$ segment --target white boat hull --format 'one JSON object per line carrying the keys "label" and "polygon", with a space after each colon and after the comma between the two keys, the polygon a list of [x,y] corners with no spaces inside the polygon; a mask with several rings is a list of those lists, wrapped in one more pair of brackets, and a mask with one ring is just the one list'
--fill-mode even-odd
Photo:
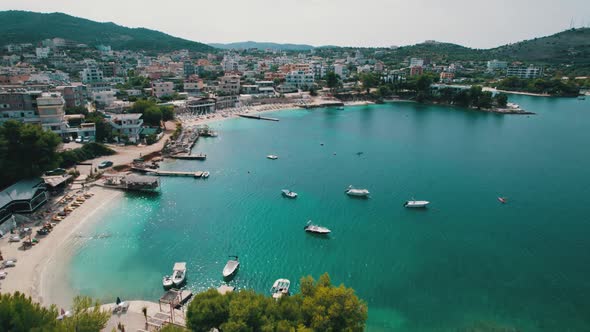
{"label": "white boat hull", "polygon": [[404,207],[411,208],[423,208],[427,206],[430,202],[428,201],[407,201],[404,205]]}

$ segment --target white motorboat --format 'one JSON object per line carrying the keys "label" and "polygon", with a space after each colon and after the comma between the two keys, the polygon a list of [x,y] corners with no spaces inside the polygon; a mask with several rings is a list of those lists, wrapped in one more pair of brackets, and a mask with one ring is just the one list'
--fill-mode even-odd
{"label": "white motorboat", "polygon": [[299,195],[295,192],[293,192],[287,189],[283,189],[282,191],[282,195],[289,198],[295,198]]}
{"label": "white motorboat", "polygon": [[344,108],[345,107],[342,106],[338,107],[338,110],[344,110]]}
{"label": "white motorboat", "polygon": [[404,203],[404,207],[411,208],[423,208],[427,206],[430,202],[429,201],[415,200],[409,200]]}
{"label": "white motorboat", "polygon": [[331,230],[325,227],[320,226],[312,224],[312,222],[313,221],[309,220],[304,228],[305,231],[311,233],[319,234],[322,235],[326,235],[331,233]]}
{"label": "white motorboat", "polygon": [[204,178],[208,178],[210,174],[210,172],[206,171],[204,173],[203,171],[202,177]]}
{"label": "white motorboat", "polygon": [[365,197],[369,196],[370,192],[366,189],[357,189],[350,185],[345,192],[347,195],[352,196],[361,197]]}
{"label": "white motorboat", "polygon": [[279,279],[277,280],[276,280],[271,289],[271,293],[273,298],[277,299],[277,300],[284,295],[289,295],[290,280],[286,279]]}
{"label": "white motorboat", "polygon": [[174,285],[174,286],[178,287],[182,285],[185,282],[186,278],[186,262],[176,262],[173,268],[172,281]]}
{"label": "white motorboat", "polygon": [[171,277],[167,275],[163,277],[163,281],[162,282],[164,289],[168,289],[172,288],[173,284],[173,282],[172,277]]}
{"label": "white motorboat", "polygon": [[230,258],[234,258],[229,260],[228,261],[223,270],[223,277],[225,278],[229,278],[233,276],[237,273],[240,264],[238,260],[238,256],[230,256]]}
{"label": "white motorboat", "polygon": [[278,156],[276,155],[267,155],[267,158],[273,160],[279,159],[278,158]]}

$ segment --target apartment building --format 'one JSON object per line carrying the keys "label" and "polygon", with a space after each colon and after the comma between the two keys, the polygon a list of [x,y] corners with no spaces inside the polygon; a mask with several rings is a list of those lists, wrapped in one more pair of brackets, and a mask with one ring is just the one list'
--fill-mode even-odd
{"label": "apartment building", "polygon": [[88,99],[88,89],[86,85],[72,85],[68,86],[60,86],[56,87],[56,90],[61,93],[65,101],[65,107],[76,107],[85,106]]}
{"label": "apartment building", "polygon": [[240,92],[240,75],[226,75],[219,78],[219,83],[217,91],[223,94],[232,95],[238,95]]}
{"label": "apartment building", "polygon": [[311,88],[314,84],[314,76],[312,72],[301,70],[292,71],[287,74],[285,80],[286,85],[292,87],[299,89],[306,89]]}
{"label": "apartment building", "polygon": [[517,77],[521,79],[532,79],[540,77],[543,73],[543,69],[540,67],[536,67],[532,65],[526,66],[522,66],[519,65],[515,66],[508,66],[507,71],[506,77]]}
{"label": "apartment building", "polygon": [[129,141],[133,143],[139,142],[140,138],[140,134],[142,127],[143,123],[142,114],[136,113],[130,113],[128,114],[107,114],[110,116],[106,118],[107,122],[112,126],[113,132],[121,137],[123,135],[127,136]]}
{"label": "apartment building", "polygon": [[158,98],[162,98],[161,97],[173,95],[175,91],[174,88],[174,83],[172,82],[153,82],[152,85],[152,94]]}

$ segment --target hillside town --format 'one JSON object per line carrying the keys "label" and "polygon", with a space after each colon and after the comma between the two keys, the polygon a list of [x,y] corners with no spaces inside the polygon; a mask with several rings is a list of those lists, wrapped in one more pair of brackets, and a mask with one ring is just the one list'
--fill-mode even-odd
{"label": "hillside town", "polygon": [[[301,51],[260,50],[256,49],[219,51],[214,53],[196,53],[185,50],[159,54],[151,54],[141,51],[113,50],[109,45],[90,45],[75,43],[62,36],[32,43],[3,45],[0,66],[0,122],[12,119],[28,123],[37,123],[58,134],[66,141],[86,142],[96,140],[96,117],[91,121],[84,120],[87,113],[97,111],[110,127],[109,139],[119,142],[137,143],[158,130],[145,123],[141,115],[129,114],[134,102],[141,99],[150,99],[161,105],[173,106],[176,114],[203,117],[225,110],[244,111],[244,107],[267,104],[309,105],[318,96],[326,100],[379,100],[398,97],[404,92],[394,88],[428,73],[437,84],[432,88],[450,87],[455,90],[469,89],[472,84],[498,81],[504,78],[527,80],[550,77],[552,69],[531,63],[511,62],[492,59],[485,61],[438,61],[426,58],[408,57],[399,62],[388,61],[388,49],[323,48]],[[106,135],[97,135],[103,140]],[[575,80],[586,80],[578,76]]]}

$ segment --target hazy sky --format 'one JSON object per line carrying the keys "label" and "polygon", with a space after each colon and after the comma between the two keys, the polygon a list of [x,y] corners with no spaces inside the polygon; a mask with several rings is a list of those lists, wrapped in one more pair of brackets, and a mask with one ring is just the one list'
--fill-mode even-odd
{"label": "hazy sky", "polygon": [[473,47],[484,48],[551,34],[569,28],[572,17],[577,27],[590,25],[590,0],[500,0],[490,1],[468,0],[354,0],[219,0],[215,1],[193,0],[161,1],[146,0],[0,0],[0,10],[16,9],[43,12],[61,12],[102,22],[109,21],[129,27],[144,27],[162,31],[180,37],[201,42],[268,41],[283,43],[303,43],[315,45],[366,46],[385,46],[414,44],[429,39],[451,42]]}

